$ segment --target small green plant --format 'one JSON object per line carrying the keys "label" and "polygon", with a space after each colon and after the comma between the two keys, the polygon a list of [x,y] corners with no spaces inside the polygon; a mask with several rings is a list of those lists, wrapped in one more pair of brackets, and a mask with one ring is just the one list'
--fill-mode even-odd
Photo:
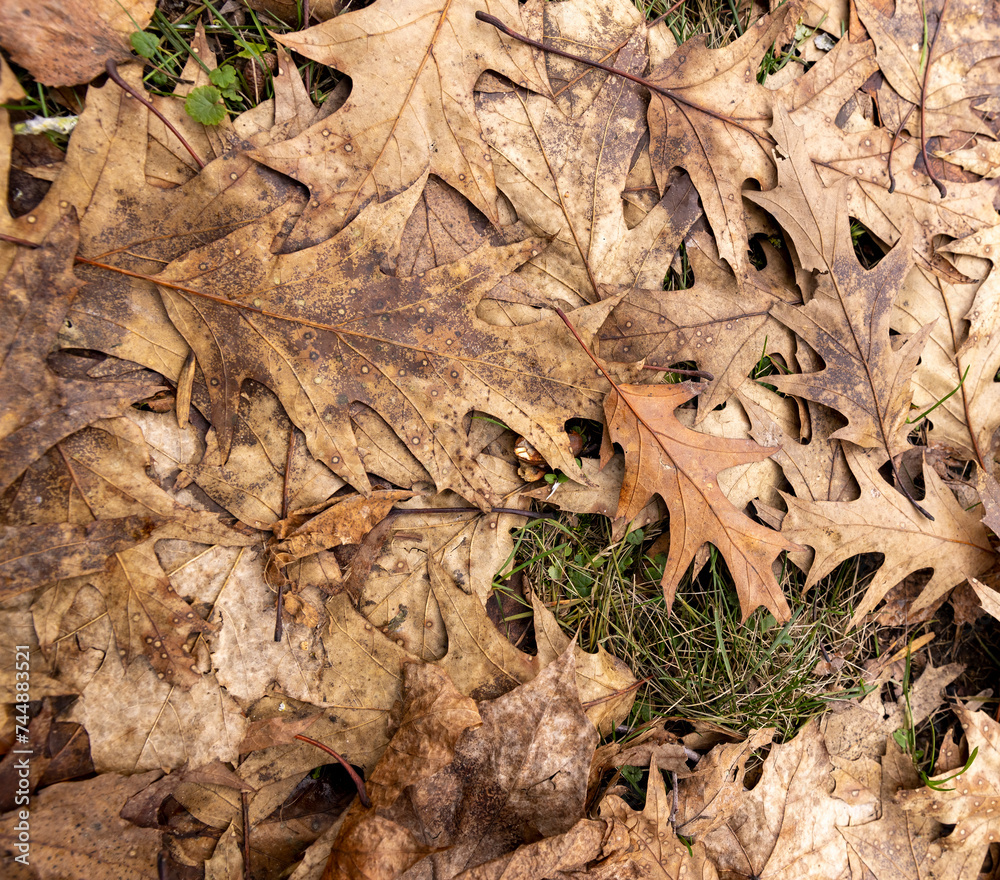
{"label": "small green plant", "polygon": [[926,725],[930,739],[929,747],[926,751],[918,746],[919,732],[914,721],[910,702],[911,684],[911,670],[910,653],[906,658],[902,688],[905,704],[904,727],[893,732],[893,738],[900,749],[910,756],[922,784],[936,791],[950,791],[954,789],[946,784],[960,777],[970,769],[978,754],[978,747],[974,748],[962,768],[951,775],[939,780],[931,779],[925,768],[932,768],[936,758],[936,738],[933,724]]}
{"label": "small green plant", "polygon": [[185,109],[189,116],[205,125],[218,125],[227,116],[226,100],[237,100],[238,93],[235,87],[236,73],[231,66],[225,65],[211,71],[208,76],[212,84],[198,87],[192,90],[185,100]]}

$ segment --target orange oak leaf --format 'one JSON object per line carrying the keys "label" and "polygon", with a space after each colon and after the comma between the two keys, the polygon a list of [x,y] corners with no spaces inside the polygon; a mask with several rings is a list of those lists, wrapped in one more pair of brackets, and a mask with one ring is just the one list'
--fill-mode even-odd
{"label": "orange oak leaf", "polygon": [[733,466],[764,460],[777,450],[760,446],[751,440],[733,440],[705,435],[682,426],[673,411],[698,393],[686,385],[621,385],[605,399],[607,429],[602,447],[602,462],[610,458],[613,440],[625,448],[626,468],[617,515],[632,519],[657,493],[665,500],[670,514],[670,546],[662,582],[668,608],[672,603],[677,585],[699,548],[706,542],[712,542],[725,559],[736,586],[744,620],[757,606],[764,605],[780,622],[790,619],[790,610],[772,571],[772,564],[780,552],[798,548],[776,532],[753,521],[729,502],[719,486],[718,473]]}

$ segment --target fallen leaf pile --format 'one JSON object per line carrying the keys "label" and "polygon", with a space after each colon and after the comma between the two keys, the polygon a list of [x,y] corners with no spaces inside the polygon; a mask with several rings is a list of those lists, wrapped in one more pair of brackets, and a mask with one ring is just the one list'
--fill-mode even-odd
{"label": "fallen leaf pile", "polygon": [[[670,540],[662,582],[667,604],[708,542],[734,578],[744,619],[762,605],[780,622],[791,614],[777,577],[784,555],[805,572],[807,589],[856,554],[882,554],[854,620],[861,623],[911,573],[930,572],[906,614],[924,620],[967,580],[993,616],[1000,512],[1000,226],[997,209],[1000,19],[967,0],[787,4],[755,13],[746,34],[720,50],[696,36],[682,45],[625,1],[379,0],[352,12],[314,3],[319,25],[280,37],[273,99],[209,127],[185,114],[184,99],[218,63],[202,28],[174,95],[139,101],[112,79],[90,86],[66,154],[52,157],[0,113],[0,180],[11,182],[0,218],[0,623],[9,649],[2,662],[4,781],[16,780],[15,746],[31,747],[31,863],[13,877],[109,876],[246,876],[311,878],[976,877],[988,854],[1000,866],[1000,729],[983,711],[956,706],[966,740],[939,769],[949,776],[976,755],[951,788],[923,785],[891,734],[920,713],[872,695],[771,748],[756,786],[744,788],[745,764],[771,731],[699,755],[660,731],[627,760],[651,768],[644,812],[599,787],[616,754],[594,750],[629,717],[637,679],[617,658],[581,651],[538,599],[532,599],[535,654],[511,644],[486,611],[493,584],[533,503],[642,523],[663,521]],[[150,21],[147,4],[79,4],[8,4],[0,14],[0,47],[42,83],[87,83],[110,61],[131,91],[145,93],[127,34]],[[296,735],[322,742],[365,772],[372,805],[308,814],[324,755]],[[288,50],[350,77],[322,107],[315,107]],[[600,460],[572,445],[569,427],[587,420],[605,424]],[[16,856],[14,781],[1,792],[0,847]],[[526,483],[514,442],[567,481]],[[20,101],[22,88],[0,56],[0,101]],[[30,723],[13,646],[30,654]],[[930,713],[953,669],[923,679]],[[674,773],[677,791],[664,790],[658,767]],[[37,54],[41,17],[53,42]],[[663,289],[688,268],[687,288]]]}

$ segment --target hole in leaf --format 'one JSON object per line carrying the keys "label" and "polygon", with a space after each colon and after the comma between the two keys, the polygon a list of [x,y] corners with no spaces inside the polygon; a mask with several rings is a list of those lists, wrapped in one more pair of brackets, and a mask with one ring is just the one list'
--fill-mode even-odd
{"label": "hole in leaf", "polygon": [[852,243],[857,259],[865,269],[872,269],[878,264],[888,251],[887,247],[878,239],[858,220],[852,217],[850,221],[850,227]]}

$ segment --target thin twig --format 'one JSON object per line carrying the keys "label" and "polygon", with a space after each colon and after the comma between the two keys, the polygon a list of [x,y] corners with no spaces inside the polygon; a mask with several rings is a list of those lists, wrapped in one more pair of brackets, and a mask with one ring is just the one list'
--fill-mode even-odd
{"label": "thin twig", "polygon": [[643,78],[613,67],[596,62],[551,46],[547,46],[509,28],[496,17],[478,10],[474,16],[479,20],[493,26],[506,36],[549,53],[602,70],[610,74],[626,78],[656,93],[669,98],[673,101],[725,123],[732,125],[773,146],[777,142],[769,136],[756,131],[732,117],[715,111],[691,101],[672,91]]}
{"label": "thin twig", "polygon": [[[295,447],[295,429],[290,424],[288,449],[286,454],[285,471],[283,479],[283,485],[281,515],[282,521],[288,517],[289,496],[289,478],[291,471],[292,460]],[[281,642],[283,635],[283,599],[285,583],[285,578],[283,577],[278,586],[275,617],[274,642]]]}
{"label": "thin twig", "polygon": [[702,370],[693,370],[655,365],[645,365],[641,368],[659,372],[668,372],[695,378],[701,378],[709,381],[713,381],[715,377],[712,373]]}
{"label": "thin twig", "polygon": [[916,105],[911,105],[900,124],[895,131],[890,144],[887,161],[887,167],[890,184],[888,188],[888,193],[891,194],[895,191],[896,182],[892,170],[892,161],[893,155],[897,141]]}
{"label": "thin twig", "polygon": [[205,162],[201,159],[188,142],[178,130],[153,104],[135,90],[123,79],[118,71],[116,62],[112,59],[108,59],[106,63],[106,70],[110,78],[122,89],[145,106],[163,122],[190,154],[200,169],[205,169]]}
{"label": "thin twig", "polygon": [[677,2],[669,9],[650,22],[647,23],[647,29],[651,29],[682,6],[687,0],[677,0]]}
{"label": "thin twig", "polygon": [[241,805],[243,828],[243,837],[242,841],[243,855],[243,872],[244,880],[251,880],[250,853],[250,833],[249,806],[248,791],[241,791]]}
{"label": "thin twig", "polygon": [[351,765],[338,753],[328,746],[312,738],[302,734],[296,734],[295,739],[308,743],[324,751],[333,757],[347,772],[357,788],[359,798],[363,806],[369,809],[372,805],[366,791],[364,782]]}
{"label": "thin twig", "polygon": [[932,169],[928,158],[925,116],[925,109],[929,72],[931,68],[932,58],[934,49],[948,5],[949,0],[944,0],[941,11],[936,23],[934,35],[929,44],[923,73],[919,102],[921,131],[920,136],[921,153],[927,174],[938,190],[941,198],[945,198],[947,194],[945,186],[938,178]]}

